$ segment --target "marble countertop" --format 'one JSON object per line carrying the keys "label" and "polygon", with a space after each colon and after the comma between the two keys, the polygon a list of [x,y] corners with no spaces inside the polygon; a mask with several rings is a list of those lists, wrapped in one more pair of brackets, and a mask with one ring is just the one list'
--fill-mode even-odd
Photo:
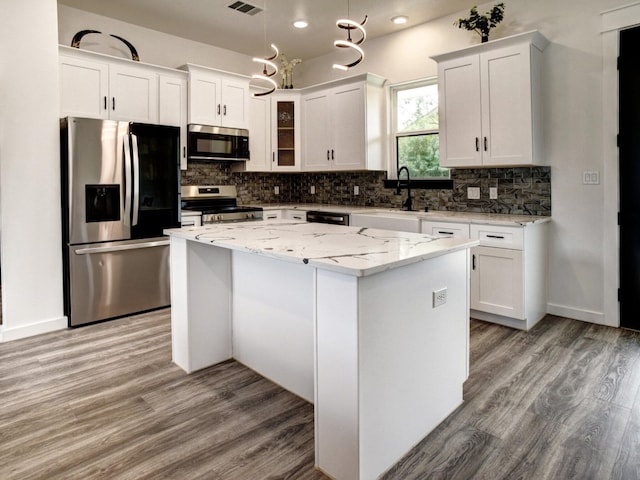
{"label": "marble countertop", "polygon": [[292,209],[305,211],[312,210],[350,214],[384,214],[406,216],[414,216],[424,220],[450,222],[485,224],[511,226],[524,226],[539,223],[543,223],[551,221],[551,216],[514,215],[491,213],[469,212],[435,211],[430,211],[426,212],[420,211],[406,211],[398,209],[388,208],[360,207],[319,204],[270,204],[262,206],[264,210]]}
{"label": "marble countertop", "polygon": [[421,234],[285,220],[268,220],[259,222],[225,223],[165,230],[165,234],[233,250],[237,250],[293,262],[303,263],[314,267],[356,276],[366,276],[390,269],[400,267],[455,251],[478,245],[478,240],[446,238],[436,238],[425,234]]}

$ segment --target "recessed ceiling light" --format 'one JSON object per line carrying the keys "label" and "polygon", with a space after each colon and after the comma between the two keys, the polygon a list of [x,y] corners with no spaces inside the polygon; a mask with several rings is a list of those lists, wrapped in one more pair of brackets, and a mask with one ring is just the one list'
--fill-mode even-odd
{"label": "recessed ceiling light", "polygon": [[308,22],[303,20],[297,20],[299,21],[295,21],[293,24],[294,27],[299,29],[303,29],[308,27]]}
{"label": "recessed ceiling light", "polygon": [[404,15],[398,15],[400,16],[395,16],[391,18],[391,20],[394,24],[399,25],[407,23],[408,19],[408,17]]}

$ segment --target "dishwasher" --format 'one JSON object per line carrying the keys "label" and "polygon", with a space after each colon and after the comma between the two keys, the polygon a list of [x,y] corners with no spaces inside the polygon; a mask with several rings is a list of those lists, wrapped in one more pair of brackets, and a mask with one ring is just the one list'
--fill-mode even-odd
{"label": "dishwasher", "polygon": [[306,217],[306,222],[332,224],[349,226],[349,214],[343,213],[324,211],[308,211]]}

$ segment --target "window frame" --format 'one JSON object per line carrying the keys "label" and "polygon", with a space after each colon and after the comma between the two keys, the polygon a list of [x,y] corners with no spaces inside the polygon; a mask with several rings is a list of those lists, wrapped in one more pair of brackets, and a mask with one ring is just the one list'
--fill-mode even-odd
{"label": "window frame", "polygon": [[[438,81],[437,76],[433,76],[415,80],[394,84],[389,86],[391,111],[390,120],[390,135],[392,143],[390,154],[390,163],[388,173],[389,182],[394,182],[392,186],[396,184],[399,158],[398,157],[398,137],[406,137],[439,134],[441,128],[435,129],[417,130],[405,132],[399,132],[397,127],[398,119],[398,92],[411,89],[419,88],[424,86],[437,85]],[[453,182],[451,179],[451,171],[448,177],[424,177],[410,180],[412,188],[443,189],[448,189],[453,188]]]}

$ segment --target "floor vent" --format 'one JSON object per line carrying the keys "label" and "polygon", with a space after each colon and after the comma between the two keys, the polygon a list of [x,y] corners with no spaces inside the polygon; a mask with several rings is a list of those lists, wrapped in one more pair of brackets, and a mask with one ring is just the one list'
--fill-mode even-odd
{"label": "floor vent", "polygon": [[227,6],[230,8],[236,10],[242,13],[245,13],[250,15],[254,15],[262,11],[263,9],[247,3],[241,1],[237,1]]}

